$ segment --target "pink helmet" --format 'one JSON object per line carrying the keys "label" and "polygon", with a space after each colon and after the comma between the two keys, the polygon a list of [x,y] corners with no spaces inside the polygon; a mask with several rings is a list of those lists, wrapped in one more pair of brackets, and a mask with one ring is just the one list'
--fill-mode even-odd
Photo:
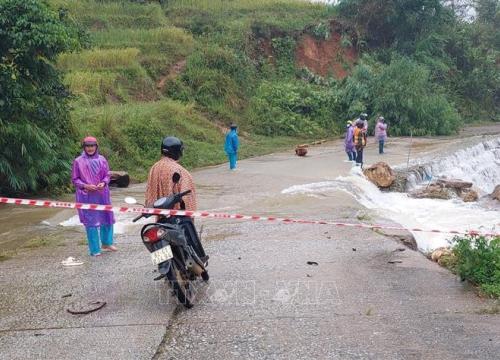
{"label": "pink helmet", "polygon": [[82,141],[82,147],[86,145],[98,145],[97,139],[96,138],[91,136],[86,136]]}

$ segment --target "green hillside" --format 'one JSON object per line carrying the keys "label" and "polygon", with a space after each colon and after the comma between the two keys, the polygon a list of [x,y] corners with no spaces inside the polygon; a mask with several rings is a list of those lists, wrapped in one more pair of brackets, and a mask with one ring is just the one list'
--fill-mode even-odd
{"label": "green hillside", "polygon": [[[60,55],[56,66],[64,72],[64,82],[73,94],[71,117],[81,136],[92,134],[101,139],[103,152],[109,159],[113,168],[127,170],[138,180],[144,180],[149,166],[158,158],[158,147],[163,136],[173,134],[183,139],[188,147],[182,162],[189,168],[224,162],[225,158],[222,148],[224,129],[231,121],[239,122],[243,140],[242,156],[261,154],[283,146],[289,146],[302,138],[320,134],[280,134],[276,137],[265,137],[253,131],[250,125],[249,99],[262,78],[242,44],[251,40],[252,27],[255,21],[247,15],[262,8],[261,21],[269,27],[281,26],[285,31],[302,30],[307,24],[327,15],[323,7],[312,7],[302,2],[295,2],[277,11],[273,9],[280,1],[226,2],[230,7],[216,1],[194,2],[171,2],[163,8],[158,2],[143,3],[127,1],[73,1],[53,0],[49,2],[54,9],[62,9],[89,33],[89,49]],[[220,24],[227,26],[228,34],[221,35],[225,30],[218,28],[215,37],[204,35],[211,23],[216,27]],[[224,12],[218,12],[222,5]]]}
{"label": "green hillside", "polygon": [[[33,56],[46,66],[54,62],[63,82],[72,95],[69,101],[69,123],[64,116],[64,101],[59,105],[57,126],[51,111],[33,112],[36,106],[14,107],[15,90],[0,94],[8,100],[0,102],[0,120],[8,125],[0,129],[2,145],[10,151],[0,157],[0,184],[4,193],[57,187],[67,182],[69,161],[78,153],[78,140],[89,133],[99,138],[102,150],[115,170],[127,170],[136,180],[144,180],[150,165],[158,159],[160,141],[164,135],[176,135],[187,143],[187,151],[182,161],[188,168],[225,162],[222,146],[225,129],[231,121],[239,124],[243,157],[261,154],[310,139],[339,136],[343,132],[345,121],[367,111],[372,127],[377,116],[382,115],[389,121],[390,135],[443,135],[455,133],[466,121],[499,121],[500,87],[499,65],[500,33],[499,29],[500,7],[497,0],[481,0],[474,2],[477,16],[474,21],[465,21],[437,0],[343,0],[336,6],[290,0],[168,0],[156,1],[134,0],[27,0],[22,11],[45,11],[42,4],[47,3],[52,13],[43,16],[66,26],[67,42],[53,49],[47,46],[45,57]],[[40,81],[32,79],[31,66],[24,72],[17,71],[26,65],[17,64],[10,45],[1,45],[0,79],[8,90],[22,84],[27,95],[23,104],[37,102],[28,89],[40,87]],[[16,25],[16,4],[21,0],[0,0],[0,11],[13,18],[0,24],[8,30],[10,44],[18,44],[16,29],[26,23],[23,17]],[[25,141],[24,136],[38,132],[45,137]],[[34,47],[24,59],[40,52]],[[54,146],[54,139],[60,139],[66,145]],[[58,91],[50,90],[51,99],[57,99]],[[60,38],[45,36],[48,43]],[[19,152],[27,156],[17,163]],[[24,149],[29,143],[36,152]],[[35,113],[41,122],[31,121]],[[34,45],[28,38],[26,48]]]}

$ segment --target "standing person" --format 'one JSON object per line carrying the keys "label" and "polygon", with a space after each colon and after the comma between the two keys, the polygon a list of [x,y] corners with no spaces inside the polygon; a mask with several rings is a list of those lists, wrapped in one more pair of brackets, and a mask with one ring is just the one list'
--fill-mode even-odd
{"label": "standing person", "polygon": [[357,128],[357,124],[360,123],[363,125],[362,128],[362,129],[366,135],[368,131],[368,123],[367,116],[369,116],[365,113],[361,113],[358,119],[356,120],[355,125]]}
{"label": "standing person", "polygon": [[[72,168],[72,181],[76,189],[76,201],[80,203],[89,203],[107,205],[111,205],[110,193],[108,185],[110,180],[108,162],[98,151],[98,143],[95,137],[88,136],[83,139],[82,144],[83,151],[80,156],[74,160]],[[103,250],[117,251],[117,249],[113,244],[113,225],[115,222],[113,211],[106,211],[86,210],[78,209],[80,222],[84,225],[86,230],[90,256],[101,256],[101,242]]]}
{"label": "standing person", "polygon": [[226,135],[224,147],[224,151],[225,151],[228,157],[229,161],[230,170],[234,170],[236,167],[237,158],[237,154],[239,146],[239,141],[237,133],[237,125],[233,123],[230,126],[230,131]]}
{"label": "standing person", "polygon": [[356,153],[354,145],[354,128],[352,124],[352,120],[347,122],[345,140],[344,142],[345,148],[349,161],[355,161],[356,159]]}
{"label": "standing person", "polygon": [[379,143],[379,154],[383,154],[384,152],[384,144],[387,137],[387,125],[385,121],[384,117],[380,116],[377,121],[377,122],[375,130],[375,135]]}
{"label": "standing person", "polygon": [[364,126],[362,122],[357,122],[356,126],[354,130],[354,134],[353,136],[355,149],[357,154],[356,159],[356,166],[361,166],[362,168],[363,162],[363,150],[366,145],[366,133],[363,129],[363,125]]}

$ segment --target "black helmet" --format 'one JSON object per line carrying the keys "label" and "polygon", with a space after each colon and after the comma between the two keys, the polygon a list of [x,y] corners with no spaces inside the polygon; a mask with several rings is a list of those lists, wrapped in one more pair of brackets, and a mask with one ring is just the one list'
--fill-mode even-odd
{"label": "black helmet", "polygon": [[162,154],[166,156],[175,160],[177,160],[182,156],[184,147],[182,141],[176,137],[170,136],[164,138],[161,145],[161,150]]}
{"label": "black helmet", "polygon": [[361,113],[360,116],[361,121],[362,120],[366,120],[367,116],[367,114],[365,113]]}

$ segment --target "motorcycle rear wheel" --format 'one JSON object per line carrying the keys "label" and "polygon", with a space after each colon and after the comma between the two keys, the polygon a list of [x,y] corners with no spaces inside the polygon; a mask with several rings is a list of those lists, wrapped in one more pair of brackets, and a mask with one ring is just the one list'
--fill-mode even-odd
{"label": "motorcycle rear wheel", "polygon": [[171,268],[169,272],[167,273],[167,277],[174,292],[179,302],[183,305],[188,309],[193,307],[194,294],[189,280],[178,268],[174,261],[172,263]]}

